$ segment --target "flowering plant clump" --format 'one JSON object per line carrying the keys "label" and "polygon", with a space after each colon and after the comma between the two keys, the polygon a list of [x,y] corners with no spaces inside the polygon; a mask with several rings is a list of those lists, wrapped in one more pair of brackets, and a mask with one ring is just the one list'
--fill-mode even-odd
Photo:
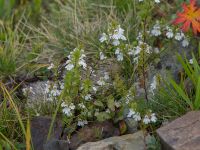
{"label": "flowering plant clump", "polygon": [[177,13],[177,17],[174,21],[173,23],[176,25],[178,24],[182,24],[181,29],[185,32],[189,30],[191,26],[193,31],[193,33],[196,35],[199,31],[200,33],[200,8],[197,6],[196,1],[197,0],[190,0],[190,3],[188,5],[184,3],[182,4],[183,10],[183,12],[179,12]]}
{"label": "flowering plant clump", "polygon": [[[58,105],[58,101],[61,100],[60,107],[60,111],[63,115],[64,121],[67,125],[72,124],[75,130],[77,126],[82,127],[90,122],[97,121],[95,120],[102,121],[112,119],[116,121],[120,120],[124,118],[123,114],[125,106],[129,104],[133,99],[133,95],[131,91],[126,87],[124,82],[117,75],[112,79],[109,72],[104,72],[102,76],[97,77],[95,74],[96,72],[92,67],[87,65],[86,60],[86,56],[83,49],[79,48],[75,48],[69,55],[67,60],[65,64],[66,73],[63,80],[58,82],[47,81],[45,90],[47,103],[54,103]],[[115,35],[116,33],[117,38],[119,36],[116,30]],[[94,81],[92,77],[98,78]],[[51,64],[50,66],[55,66]],[[121,32],[121,29],[118,30]]]}

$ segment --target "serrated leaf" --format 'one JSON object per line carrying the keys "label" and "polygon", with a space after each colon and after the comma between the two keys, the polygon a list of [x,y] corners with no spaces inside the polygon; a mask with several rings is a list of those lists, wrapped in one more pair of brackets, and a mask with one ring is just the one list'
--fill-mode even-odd
{"label": "serrated leaf", "polygon": [[104,112],[100,112],[100,113],[97,114],[99,115],[96,115],[98,121],[102,122],[103,121],[110,119],[111,117],[108,113]]}
{"label": "serrated leaf", "polygon": [[103,103],[100,101],[96,100],[95,102],[94,100],[94,105],[101,107],[104,107]]}
{"label": "serrated leaf", "polygon": [[107,100],[107,105],[110,110],[115,111],[115,106],[114,97],[111,95],[110,95]]}

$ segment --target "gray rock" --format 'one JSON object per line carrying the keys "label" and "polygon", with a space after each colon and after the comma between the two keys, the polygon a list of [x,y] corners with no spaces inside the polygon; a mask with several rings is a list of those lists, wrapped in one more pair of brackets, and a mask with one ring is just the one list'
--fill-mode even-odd
{"label": "gray rock", "polygon": [[[46,143],[50,125],[51,123],[51,117],[36,117],[31,120],[31,133],[33,146],[35,150],[43,150],[43,145]],[[62,126],[62,122],[56,120],[53,127],[52,133],[50,139],[60,139],[62,132],[63,127]]]}
{"label": "gray rock", "polygon": [[78,146],[87,142],[92,142],[100,140],[106,138],[119,135],[120,134],[119,129],[116,128],[111,121],[103,121],[105,122],[100,122],[89,124],[89,125],[84,127],[77,131],[77,133],[73,134],[70,140],[70,149],[74,150],[77,149]]}
{"label": "gray rock", "polygon": [[200,150],[200,129],[199,131],[200,125],[200,111],[192,111],[181,117],[162,127],[157,130],[157,133],[161,140],[162,150]]}
{"label": "gray rock", "polygon": [[69,143],[68,142],[63,140],[58,140],[54,139],[49,141],[44,145],[44,150],[69,150]]}
{"label": "gray rock", "polygon": [[125,120],[127,127],[128,134],[129,133],[135,133],[138,129],[138,122],[136,121],[132,118],[126,118]]}
{"label": "gray rock", "polygon": [[113,137],[96,142],[90,142],[83,145],[78,148],[77,150],[144,150],[146,147],[144,140],[144,136],[142,132],[143,131],[139,131],[139,132],[132,134],[131,134],[120,136]]}
{"label": "gray rock", "polygon": [[46,85],[44,85],[48,82],[45,81],[38,81],[36,82],[30,83],[23,88],[25,88],[30,91],[27,92],[27,102],[28,106],[32,107],[33,106],[39,104],[40,104],[45,101],[46,97],[45,90],[44,92]]}

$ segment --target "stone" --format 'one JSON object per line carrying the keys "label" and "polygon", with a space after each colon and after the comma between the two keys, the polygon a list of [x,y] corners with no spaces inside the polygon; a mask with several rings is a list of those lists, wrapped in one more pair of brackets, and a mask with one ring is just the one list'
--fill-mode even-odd
{"label": "stone", "polygon": [[106,138],[119,135],[120,134],[119,129],[116,128],[111,121],[106,121],[102,122],[92,123],[87,126],[84,127],[78,130],[77,133],[73,134],[70,140],[70,149],[74,150],[77,149],[78,146],[87,142],[92,142],[100,140]]}
{"label": "stone", "polygon": [[27,99],[27,103],[29,107],[31,107],[42,103],[45,102],[47,96],[46,96],[45,92],[44,88],[45,89],[47,81],[38,81],[36,82],[30,83],[23,87],[24,88],[30,89],[31,87],[31,91],[29,93],[28,91]]}
{"label": "stone", "polygon": [[200,150],[200,126],[200,111],[192,111],[181,117],[162,127],[157,130],[157,133],[161,141],[162,149],[163,150]]}
{"label": "stone", "polygon": [[[49,132],[49,128],[51,123],[51,117],[36,117],[31,120],[31,133],[33,146],[35,150],[43,150],[43,145],[46,144],[48,132]],[[61,138],[63,128],[62,126],[62,122],[57,120],[56,120],[54,124],[54,125],[50,139],[57,139],[57,140]]]}
{"label": "stone", "polygon": [[135,133],[138,129],[138,122],[136,121],[132,118],[126,118],[125,120],[127,128],[127,132],[130,133]]}
{"label": "stone", "polygon": [[69,143],[67,141],[63,140],[51,139],[53,140],[48,141],[44,146],[44,150],[69,150]]}
{"label": "stone", "polygon": [[129,134],[121,136],[117,136],[109,138],[96,142],[89,142],[85,144],[80,146],[77,150],[143,150],[147,147],[146,146],[143,133],[144,132],[140,131],[133,134]]}

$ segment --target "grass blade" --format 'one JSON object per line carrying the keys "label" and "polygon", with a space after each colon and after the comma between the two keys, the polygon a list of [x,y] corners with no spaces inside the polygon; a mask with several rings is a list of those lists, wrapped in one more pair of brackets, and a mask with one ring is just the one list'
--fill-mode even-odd
{"label": "grass blade", "polygon": [[183,99],[184,100],[185,100],[188,105],[189,105],[192,110],[193,110],[193,103],[192,102],[182,89],[177,83],[176,85],[176,82],[172,80],[170,80],[171,85],[172,85],[177,92]]}
{"label": "grass blade", "polygon": [[195,108],[195,109],[199,109],[200,107],[200,78],[199,76],[197,85],[196,90],[196,95],[194,104]]}

